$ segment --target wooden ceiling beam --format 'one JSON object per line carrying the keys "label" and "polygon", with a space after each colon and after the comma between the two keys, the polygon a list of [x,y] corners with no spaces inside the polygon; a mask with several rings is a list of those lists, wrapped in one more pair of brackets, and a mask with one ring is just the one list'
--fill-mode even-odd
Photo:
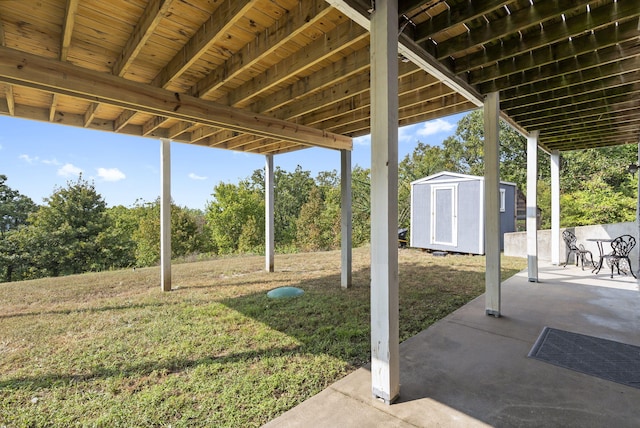
{"label": "wooden ceiling beam", "polygon": [[540,119],[536,122],[532,121],[526,125],[531,129],[552,132],[555,130],[571,129],[577,123],[584,123],[588,124],[611,120],[621,114],[625,115],[629,113],[634,114],[640,108],[640,104],[636,100],[632,100],[625,103],[617,104],[615,112],[603,107],[594,108],[584,112],[579,116],[568,114]]}
{"label": "wooden ceiling beam", "polygon": [[[363,110],[369,113],[371,101],[369,89],[320,108],[315,109],[309,113],[296,118],[299,122],[309,126],[321,126],[328,129],[336,126],[347,117],[351,120],[357,120]],[[410,84],[407,82],[400,82],[399,89],[399,106],[405,107],[430,101],[444,95],[453,93],[453,90],[420,70],[418,70],[415,77],[418,84]]]}
{"label": "wooden ceiling beam", "polygon": [[544,26],[544,22],[555,18],[562,13],[569,13],[578,8],[585,9],[583,4],[578,4],[573,0],[559,0],[552,2],[536,2],[531,5],[507,14],[502,18],[493,20],[489,23],[485,21],[477,28],[471,28],[468,32],[433,45],[432,53],[439,58],[456,57],[459,52],[463,52],[471,47],[494,43],[507,36],[521,32],[528,38],[527,31],[533,27]]}
{"label": "wooden ceiling beam", "polygon": [[608,88],[590,93],[583,94],[557,99],[553,98],[548,101],[506,109],[510,116],[514,118],[541,115],[553,116],[557,113],[561,113],[565,111],[573,111],[580,112],[579,107],[590,107],[611,105],[619,102],[623,102],[630,97],[638,94],[638,88],[640,84],[631,84],[621,85],[615,88]]}
{"label": "wooden ceiling beam", "polygon": [[62,35],[59,60],[65,61],[67,60],[69,48],[71,43],[72,36],[75,24],[75,19],[77,12],[79,0],[67,0],[66,3],[65,14],[62,31]]}
{"label": "wooden ceiling beam", "polygon": [[244,71],[251,68],[262,58],[274,52],[286,43],[312,25],[325,18],[331,10],[325,0],[306,0],[297,4],[295,8],[279,19],[270,27],[259,33],[253,41],[244,46],[242,50],[234,54],[221,65],[189,89],[187,93],[195,97],[204,98],[221,88]]}
{"label": "wooden ceiling beam", "polygon": [[168,134],[170,139],[174,139],[185,133],[189,133],[195,129],[197,125],[192,122],[180,121],[175,124],[169,128]]}
{"label": "wooden ceiling beam", "polygon": [[556,151],[556,150],[560,152],[577,150],[596,149],[605,147],[616,146],[623,144],[637,144],[637,141],[633,141],[634,137],[638,137],[632,135],[625,135],[623,140],[621,136],[618,136],[619,140],[599,140],[584,142],[580,142],[577,146],[574,142],[562,143],[545,144],[543,140],[539,141],[540,146],[545,150],[549,152]]}
{"label": "wooden ceiling beam", "polygon": [[540,106],[550,102],[564,103],[584,99],[591,99],[596,100],[606,96],[610,96],[620,94],[620,88],[624,91],[637,92],[640,87],[640,71],[633,71],[633,72],[611,77],[604,78],[597,81],[557,88],[551,88],[547,91],[536,92],[526,96],[508,98],[503,102],[500,103],[501,108],[515,113],[521,109],[530,108],[536,109]]}
{"label": "wooden ceiling beam", "polygon": [[212,147],[223,147],[226,143],[235,138],[246,134],[242,134],[226,129],[221,129],[216,132],[212,134],[205,139],[203,139],[205,145]]}
{"label": "wooden ceiling beam", "polygon": [[[13,116],[15,115],[15,100],[13,92],[13,86],[9,84],[3,85],[5,88],[5,98],[7,105],[7,111],[8,115]],[[4,28],[2,20],[0,20],[0,46],[4,47],[6,46]]]}
{"label": "wooden ceiling beam", "polygon": [[[420,43],[439,33],[457,25],[463,24],[483,17],[483,15],[488,14],[504,7],[510,1],[500,0],[485,0],[481,2],[459,2],[453,5],[444,12],[436,15],[421,24],[417,25],[409,35],[416,43]],[[406,7],[400,8],[399,4],[399,13],[401,17],[412,10],[403,12]],[[413,3],[425,3],[422,0]],[[407,18],[412,19],[411,14]],[[414,6],[413,9],[418,9]]]}
{"label": "wooden ceiling beam", "polygon": [[94,119],[95,119],[97,110],[99,106],[99,103],[91,103],[88,109],[85,111],[84,116],[84,127],[86,128],[90,127],[90,126]]}
{"label": "wooden ceiling beam", "polygon": [[0,53],[4,59],[0,64],[0,81],[78,98],[94,102],[102,102],[132,110],[187,121],[199,122],[206,125],[220,127],[242,132],[300,143],[309,146],[317,146],[335,149],[351,149],[352,145],[350,138],[313,128],[298,125],[259,114],[253,114],[226,106],[185,95],[178,94],[158,88],[78,67],[68,63],[44,58],[7,48],[2,46]]}
{"label": "wooden ceiling beam", "polygon": [[122,77],[125,75],[133,62],[137,57],[144,46],[156,29],[168,11],[173,1],[174,0],[151,0],[146,6],[142,15],[138,21],[124,47],[112,67],[112,74]]}
{"label": "wooden ceiling beam", "polygon": [[369,48],[367,47],[358,50],[352,54],[337,61],[319,71],[298,80],[285,88],[258,100],[250,106],[250,110],[257,112],[268,113],[287,106],[288,104],[293,103],[309,95],[333,86],[338,82],[351,77],[368,71],[370,64],[370,57]]}
{"label": "wooden ceiling beam", "polygon": [[609,26],[598,31],[590,32],[569,40],[564,40],[553,45],[536,49],[527,54],[507,59],[469,72],[466,76],[470,84],[477,85],[506,77],[512,74],[517,74],[545,66],[562,62],[580,57],[580,63],[597,61],[601,58],[604,62],[619,60],[621,52],[628,56],[630,49],[637,49],[638,25],[637,21],[626,21],[616,26]]}
{"label": "wooden ceiling beam", "polygon": [[621,124],[599,126],[584,130],[582,129],[572,129],[566,132],[545,133],[544,138],[547,143],[551,143],[562,142],[569,136],[580,139],[599,138],[603,139],[610,138],[614,134],[620,134],[640,131],[640,121],[636,120],[634,121]]}
{"label": "wooden ceiling beam", "polygon": [[351,46],[359,44],[364,39],[368,39],[368,33],[358,26],[349,21],[347,21],[313,42],[309,45],[284,59],[269,69],[227,94],[227,104],[236,107],[243,107],[251,100],[270,90],[274,87],[281,84],[304,69],[311,67],[333,55],[340,50],[347,49]]}
{"label": "wooden ceiling beam", "polygon": [[[601,63],[589,61],[599,53],[584,55],[588,58],[573,58],[560,63],[547,65],[518,74],[514,74],[480,85],[480,90],[484,93],[496,91],[502,91],[507,99],[512,99],[557,88],[561,88],[578,84],[585,84],[637,71],[640,67],[640,46],[633,48],[636,56],[629,56],[624,59],[617,59],[607,60],[610,56],[606,54],[617,47],[607,48],[603,54],[606,58]],[[556,71],[562,66],[562,74]]]}
{"label": "wooden ceiling beam", "polygon": [[[60,46],[60,52],[59,59],[66,62],[71,41],[75,23],[75,19],[78,7],[78,0],[67,0],[66,4],[64,20],[62,27],[62,34]],[[52,95],[49,114],[49,122],[54,122],[58,101],[58,95],[54,93]]]}
{"label": "wooden ceiling beam", "polygon": [[[147,5],[142,15],[138,21],[124,47],[112,67],[112,74],[121,77],[125,75],[133,62],[137,57],[144,46],[156,29],[172,4],[173,0],[151,0]],[[123,111],[120,116],[116,121],[121,127],[126,126],[129,122],[135,116],[135,112],[127,111]]]}
{"label": "wooden ceiling beam", "polygon": [[519,123],[526,128],[537,129],[543,129],[541,125],[552,124],[564,119],[580,121],[586,118],[595,116],[613,111],[624,111],[628,109],[630,105],[638,109],[637,97],[625,95],[621,95],[596,102],[586,102],[578,104],[562,106],[555,108],[551,111],[546,110],[542,111],[534,110],[520,116],[511,116]]}
{"label": "wooden ceiling beam", "polygon": [[598,143],[602,141],[612,141],[612,142],[620,140],[633,140],[639,131],[637,124],[630,129],[612,130],[605,132],[594,133],[590,132],[586,134],[574,136],[568,135],[563,138],[551,139],[544,138],[546,144],[574,144],[578,143],[583,144],[591,142]]}
{"label": "wooden ceiling beam", "polygon": [[[438,61],[421,46],[413,41],[410,37],[403,33],[399,33],[398,50],[400,55],[409,60],[419,67],[459,93],[463,94],[467,99],[479,106],[483,105],[483,98],[479,92],[465,81],[451,72],[451,70]],[[360,4],[353,2],[353,0],[326,0],[333,6],[345,14],[369,32],[371,27],[370,16],[370,12]]]}
{"label": "wooden ceiling beam", "polygon": [[165,88],[170,84],[172,80],[180,76],[190,67],[216,43],[223,38],[227,36],[226,32],[236,24],[238,20],[254,7],[256,0],[236,0],[232,1],[225,1],[213,12],[209,18],[158,74],[150,84],[154,86]]}
{"label": "wooden ceiling beam", "polygon": [[[351,99],[359,94],[364,94],[370,90],[370,78],[369,73],[362,72],[354,75],[320,91],[310,91],[312,94],[294,101],[281,108],[272,112],[272,116],[286,120],[291,120],[296,118],[313,112],[320,106],[327,103],[328,99],[332,103],[337,103],[343,100]],[[399,63],[400,95],[404,92],[406,88],[410,87],[410,90],[414,90],[418,87],[408,83],[415,84],[419,86],[426,86],[438,82],[437,80],[420,69],[411,63]],[[406,82],[407,79],[413,79],[409,82]]]}
{"label": "wooden ceiling beam", "polygon": [[563,120],[544,130],[545,135],[563,134],[576,129],[580,129],[585,131],[599,127],[611,127],[621,123],[624,124],[631,122],[640,122],[640,119],[636,113],[632,110],[628,110],[615,113],[593,115],[587,119],[589,121],[573,121]]}
{"label": "wooden ceiling beam", "polygon": [[332,10],[324,0],[304,0],[297,3],[294,8],[268,28],[256,35],[256,39],[244,46],[241,51],[234,54],[222,64],[194,85],[188,92],[195,97],[205,97],[223,87],[226,83],[254,65],[261,59],[273,53],[283,45],[291,40],[326,17]]}
{"label": "wooden ceiling beam", "polygon": [[463,73],[475,69],[493,65],[499,61],[503,61],[526,54],[537,49],[544,48],[569,39],[569,37],[578,37],[582,34],[612,25],[617,21],[633,20],[640,15],[640,5],[635,2],[614,2],[592,9],[590,13],[585,13],[574,16],[558,23],[545,26],[543,31],[527,33],[525,37],[506,40],[493,46],[485,46],[479,52],[456,58],[452,66],[457,74]]}

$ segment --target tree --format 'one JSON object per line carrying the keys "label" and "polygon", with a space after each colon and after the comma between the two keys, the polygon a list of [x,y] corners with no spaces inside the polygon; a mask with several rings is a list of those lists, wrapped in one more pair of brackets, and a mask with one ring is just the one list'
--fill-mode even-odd
{"label": "tree", "polygon": [[314,187],[311,192],[307,201],[300,210],[300,215],[297,220],[297,244],[302,251],[316,251],[329,249],[331,246],[331,241],[327,242],[328,234],[324,233],[323,220],[324,202],[319,188]]}
{"label": "tree", "polygon": [[57,276],[63,274],[74,274],[98,269],[101,264],[101,245],[97,237],[110,227],[109,220],[106,214],[106,204],[102,197],[97,193],[93,184],[88,182],[80,176],[76,182],[68,182],[66,188],[57,188],[49,198],[45,199],[47,205],[41,206],[37,212],[30,218],[29,235],[33,246],[31,250],[36,267],[43,270],[50,276]]}
{"label": "tree", "polygon": [[[213,194],[214,200],[207,205],[206,212],[206,217],[213,241],[220,253],[233,253],[238,251],[241,237],[245,225],[252,221],[257,226],[252,228],[254,234],[260,234],[253,242],[257,241],[264,242],[264,199],[261,193],[247,181],[241,181],[238,185],[222,182],[215,186]],[[249,239],[245,236],[242,246],[246,246]],[[249,230],[245,228],[244,233],[249,233]]]}
{"label": "tree", "polygon": [[0,280],[5,281],[12,281],[15,275],[21,276],[24,260],[23,250],[17,233],[20,228],[27,224],[28,217],[37,210],[37,207],[30,198],[13,189],[6,184],[7,178],[4,174],[0,176]]}
{"label": "tree", "polygon": [[353,246],[359,246],[370,241],[371,210],[370,203],[370,169],[366,169],[359,166],[354,166],[352,173],[352,215],[353,219],[352,236]]}
{"label": "tree", "polygon": [[[297,219],[303,206],[307,201],[311,190],[316,184],[309,171],[305,171],[298,165],[294,172],[288,172],[276,166],[274,173],[274,231],[276,246],[289,247],[296,245]],[[245,187],[252,190],[259,190],[261,196],[264,200],[265,189],[264,170],[255,170],[250,179],[241,184]]]}
{"label": "tree", "polygon": [[6,183],[7,179],[7,175],[0,175],[0,237],[10,230],[26,224],[28,216],[37,210],[37,205],[28,197],[9,187]]}
{"label": "tree", "polygon": [[[484,175],[484,121],[483,110],[475,110],[462,118],[458,123],[455,134],[444,140],[443,145],[445,169],[449,171],[480,176]],[[504,121],[500,119],[499,126],[500,162],[500,180],[514,182],[520,190],[525,191],[526,187],[527,161],[527,146],[526,139],[518,133]],[[538,178],[549,177],[550,165],[549,156],[544,154],[538,148]]]}
{"label": "tree", "polygon": [[419,142],[411,154],[407,154],[399,164],[398,213],[398,226],[404,228],[408,228],[410,221],[411,199],[411,182],[436,173],[445,170],[446,162],[444,151],[440,148]]}
{"label": "tree", "polygon": [[[211,249],[210,243],[210,236],[204,225],[204,214],[200,211],[178,206],[172,203],[171,208],[171,257],[176,258],[198,253],[207,252]],[[133,211],[137,220],[137,226],[133,232],[133,239],[135,243],[135,258],[137,266],[149,266],[157,264],[160,259],[160,198],[152,203],[139,203],[134,207]]]}

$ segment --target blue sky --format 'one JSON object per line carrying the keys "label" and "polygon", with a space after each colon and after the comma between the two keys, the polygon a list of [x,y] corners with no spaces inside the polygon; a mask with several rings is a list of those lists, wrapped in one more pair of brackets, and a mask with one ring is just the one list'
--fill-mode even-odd
{"label": "blue sky", "polygon": [[[40,204],[55,191],[55,187],[65,187],[69,180],[75,181],[80,172],[86,180],[92,181],[109,206],[121,205],[132,206],[138,199],[149,202],[155,200],[160,194],[160,142],[156,140],[0,116],[0,173],[8,176],[7,185],[32,199],[35,203]],[[264,168],[264,156],[176,143],[171,143],[172,193],[175,204],[204,210],[216,184],[222,182],[235,183],[250,176],[254,170]],[[464,115],[456,115],[402,128],[399,132],[399,160],[413,151],[418,141],[432,145],[438,145],[455,131],[458,120]],[[291,172],[299,165],[315,177],[319,171],[340,170],[340,155],[338,151],[312,148],[274,157],[274,165]],[[366,136],[354,140],[351,164],[367,168],[370,166],[370,138]]]}

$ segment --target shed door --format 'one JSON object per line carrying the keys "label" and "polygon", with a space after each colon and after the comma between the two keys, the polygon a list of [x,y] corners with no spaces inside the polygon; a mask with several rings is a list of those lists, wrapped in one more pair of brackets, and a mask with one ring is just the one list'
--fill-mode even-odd
{"label": "shed door", "polygon": [[441,244],[453,246],[457,246],[457,184],[450,184],[448,185],[434,185],[431,189],[431,241],[435,244]]}

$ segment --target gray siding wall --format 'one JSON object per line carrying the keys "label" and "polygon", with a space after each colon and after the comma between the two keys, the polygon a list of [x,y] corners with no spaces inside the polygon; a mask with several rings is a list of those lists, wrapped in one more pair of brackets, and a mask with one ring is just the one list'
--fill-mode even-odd
{"label": "gray siding wall", "polygon": [[410,242],[410,246],[418,248],[428,248],[430,240],[430,225],[431,221],[430,202],[430,184],[417,184],[412,187],[411,219]]}
{"label": "gray siding wall", "polygon": [[504,234],[507,233],[515,232],[516,228],[516,190],[515,186],[501,184],[500,188],[505,190],[505,211],[501,212],[500,227],[501,236],[500,237],[500,246],[501,250],[504,250]]}
{"label": "gray siding wall", "polygon": [[[475,254],[484,254],[484,220],[483,199],[484,185],[482,180],[472,180],[443,175],[427,182],[417,183],[412,186],[412,193],[410,245],[417,248]],[[441,186],[450,184],[456,184],[457,221],[456,236],[453,240],[450,231],[454,221],[450,213],[449,197],[446,191],[438,192],[439,203],[436,208],[437,229],[435,239],[432,239],[431,207],[433,186]],[[516,197],[515,186],[502,184],[500,188],[505,190],[505,211],[500,213],[501,235],[501,249],[505,248],[503,234],[515,231],[516,223]],[[452,240],[456,241],[456,245],[445,243]]]}
{"label": "gray siding wall", "polygon": [[479,180],[461,181],[459,187],[459,208],[458,231],[458,248],[452,251],[475,254],[482,254],[484,245],[481,241],[484,224],[481,209],[483,201],[481,201],[483,183]]}

